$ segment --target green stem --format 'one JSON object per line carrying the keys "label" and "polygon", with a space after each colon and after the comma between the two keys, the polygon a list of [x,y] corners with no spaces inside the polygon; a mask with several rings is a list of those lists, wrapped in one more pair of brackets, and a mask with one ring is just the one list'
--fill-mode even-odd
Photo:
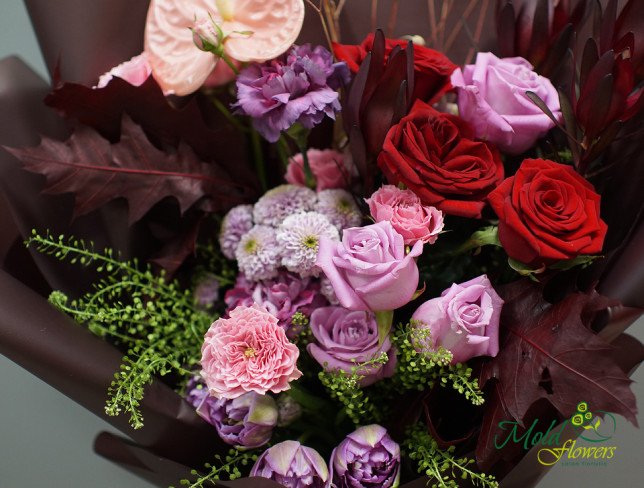
{"label": "green stem", "polygon": [[256,171],[261,185],[262,191],[266,192],[268,188],[267,181],[266,172],[262,152],[260,136],[258,132],[253,128],[250,131],[250,136],[251,148]]}
{"label": "green stem", "polygon": [[290,155],[290,150],[287,141],[282,134],[276,144],[276,148],[281,162],[285,170],[288,168]]}
{"label": "green stem", "polygon": [[218,110],[226,119],[229,122],[238,130],[245,133],[249,133],[249,129],[242,124],[234,117],[228,109],[219,99],[214,96],[210,97],[213,104]]}

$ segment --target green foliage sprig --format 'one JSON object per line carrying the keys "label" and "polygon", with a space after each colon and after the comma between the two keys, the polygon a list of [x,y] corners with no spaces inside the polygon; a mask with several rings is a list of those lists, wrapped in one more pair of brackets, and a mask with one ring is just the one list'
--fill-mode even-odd
{"label": "green foliage sprig", "polygon": [[392,340],[398,352],[398,358],[395,375],[392,380],[395,388],[402,391],[409,390],[416,390],[420,391],[431,388],[438,380],[443,387],[451,383],[454,389],[463,395],[475,405],[481,405],[484,401],[483,395],[479,388],[477,379],[471,379],[472,370],[463,364],[450,364],[453,356],[451,352],[441,347],[433,350],[429,328],[420,326],[420,322],[412,321],[409,325],[398,327],[392,336]]}
{"label": "green foliage sprig", "polygon": [[383,414],[383,410],[375,405],[360,385],[360,381],[365,378],[365,373],[371,369],[381,367],[389,361],[386,351],[364,363],[356,363],[349,372],[339,369],[327,371],[327,364],[324,365],[324,370],[317,375],[331,396],[342,404],[345,412],[355,425],[365,424],[371,422],[381,422]]}
{"label": "green foliage sprig", "polygon": [[34,247],[41,253],[87,267],[94,267],[103,277],[93,285],[93,290],[79,299],[70,300],[63,292],[55,291],[50,296],[51,303],[99,336],[107,338],[128,352],[108,391],[106,414],[114,416],[126,411],[130,416],[130,424],[136,429],[144,426],[140,406],[146,387],[155,375],[163,376],[171,372],[183,377],[190,377],[200,358],[200,350],[204,335],[214,318],[195,307],[191,291],[182,289],[176,281],[168,281],[164,273],[155,275],[149,265],[140,266],[136,259],[125,261],[111,249],[96,252],[92,243],[63,236],[55,237],[48,233],[44,237],[33,231],[25,245]]}
{"label": "green foliage sprig", "polygon": [[422,425],[418,424],[409,430],[408,436],[403,445],[404,450],[409,458],[417,463],[418,473],[429,477],[428,487],[437,488],[459,488],[458,479],[469,480],[476,486],[487,488],[498,488],[498,483],[493,476],[471,470],[474,460],[464,457],[458,457],[454,455],[455,447],[451,446],[445,450],[440,449],[437,443],[428,433]]}
{"label": "green foliage sprig", "polygon": [[205,465],[206,471],[206,475],[200,475],[196,470],[192,470],[191,474],[197,478],[193,480],[181,479],[180,484],[189,488],[202,488],[208,486],[216,486],[216,481],[220,480],[222,476],[229,480],[235,480],[242,476],[240,466],[245,467],[250,465],[258,459],[258,455],[253,452],[230,449],[227,456],[215,455],[215,465],[209,463]]}

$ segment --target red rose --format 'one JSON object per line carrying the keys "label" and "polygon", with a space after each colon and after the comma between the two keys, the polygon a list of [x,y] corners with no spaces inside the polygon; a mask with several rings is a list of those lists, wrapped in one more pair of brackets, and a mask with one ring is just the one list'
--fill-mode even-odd
{"label": "red rose", "polygon": [[562,260],[571,259],[582,254],[595,254],[601,251],[607,227],[600,217],[600,196],[594,191],[594,187],[569,166],[542,159],[525,159],[514,176],[508,178],[488,196],[489,202],[499,218],[499,240],[509,256],[523,263],[536,267]]}
{"label": "red rose", "polygon": [[466,122],[458,117],[438,112],[427,104],[418,101],[407,116],[389,130],[377,163],[392,184],[403,183],[421,198],[422,204],[434,206],[448,214],[480,219],[488,193],[504,179],[504,169],[498,150],[490,144],[474,140],[472,130]]}
{"label": "red rose", "polygon": [[[450,75],[458,67],[443,54],[435,50],[414,44],[414,69],[415,81],[413,98],[427,101],[434,100],[451,88]],[[372,49],[374,41],[374,34],[369,34],[360,45],[346,45],[334,43],[334,53],[338,60],[346,62],[353,73],[357,72],[361,63]],[[402,40],[385,39],[385,55],[387,59],[394,47],[399,46],[404,50],[409,41]]]}

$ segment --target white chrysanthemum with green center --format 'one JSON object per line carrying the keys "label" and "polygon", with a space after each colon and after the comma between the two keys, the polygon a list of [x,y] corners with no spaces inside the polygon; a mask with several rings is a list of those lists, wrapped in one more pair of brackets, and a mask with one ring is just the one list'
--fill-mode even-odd
{"label": "white chrysanthemum with green center", "polygon": [[345,228],[360,226],[362,222],[362,214],[352,195],[347,191],[343,189],[329,189],[318,192],[318,201],[315,207],[316,211],[327,217],[330,222],[341,232]]}
{"label": "white chrysanthemum with green center", "polygon": [[312,276],[317,276],[319,271],[315,264],[318,252],[320,238],[324,236],[339,242],[339,233],[335,226],[323,215],[317,212],[306,212],[288,216],[277,231],[277,240],[282,250],[282,263],[288,270],[296,273],[303,277]]}
{"label": "white chrysanthemum with green center", "polygon": [[255,225],[249,232],[243,235],[235,251],[235,255],[239,268],[250,281],[257,281],[271,278],[277,275],[277,271],[281,263],[281,250],[276,238],[276,230],[271,227],[259,225]]}

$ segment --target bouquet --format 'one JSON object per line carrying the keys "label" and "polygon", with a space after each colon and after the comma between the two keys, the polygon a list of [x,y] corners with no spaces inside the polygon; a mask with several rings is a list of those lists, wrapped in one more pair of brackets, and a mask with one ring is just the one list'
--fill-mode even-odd
{"label": "bouquet", "polygon": [[[638,2],[564,2],[362,2],[291,0],[150,0],[129,13],[135,36],[116,37],[121,2],[97,2],[108,27],[91,42],[102,61],[88,68],[86,45],[71,41],[88,26],[75,26],[55,40],[72,49],[48,56],[54,84],[48,88],[14,59],[1,68],[23,88],[9,109],[29,122],[6,130],[3,191],[26,247],[6,239],[8,252],[1,283],[8,319],[2,323],[2,351],[131,435],[134,443],[106,434],[97,438],[96,450],[163,486],[436,487],[534,485],[548,467],[567,459],[611,459],[611,446],[583,447],[584,443],[606,443],[614,413],[636,424],[636,404],[627,375],[644,357],[642,344],[622,332],[640,315],[642,210],[642,147],[637,136],[643,113],[641,27],[635,14]],[[43,24],[48,6],[28,1],[36,27]],[[47,109],[31,101],[44,90]],[[32,290],[48,295],[48,306]]]}

